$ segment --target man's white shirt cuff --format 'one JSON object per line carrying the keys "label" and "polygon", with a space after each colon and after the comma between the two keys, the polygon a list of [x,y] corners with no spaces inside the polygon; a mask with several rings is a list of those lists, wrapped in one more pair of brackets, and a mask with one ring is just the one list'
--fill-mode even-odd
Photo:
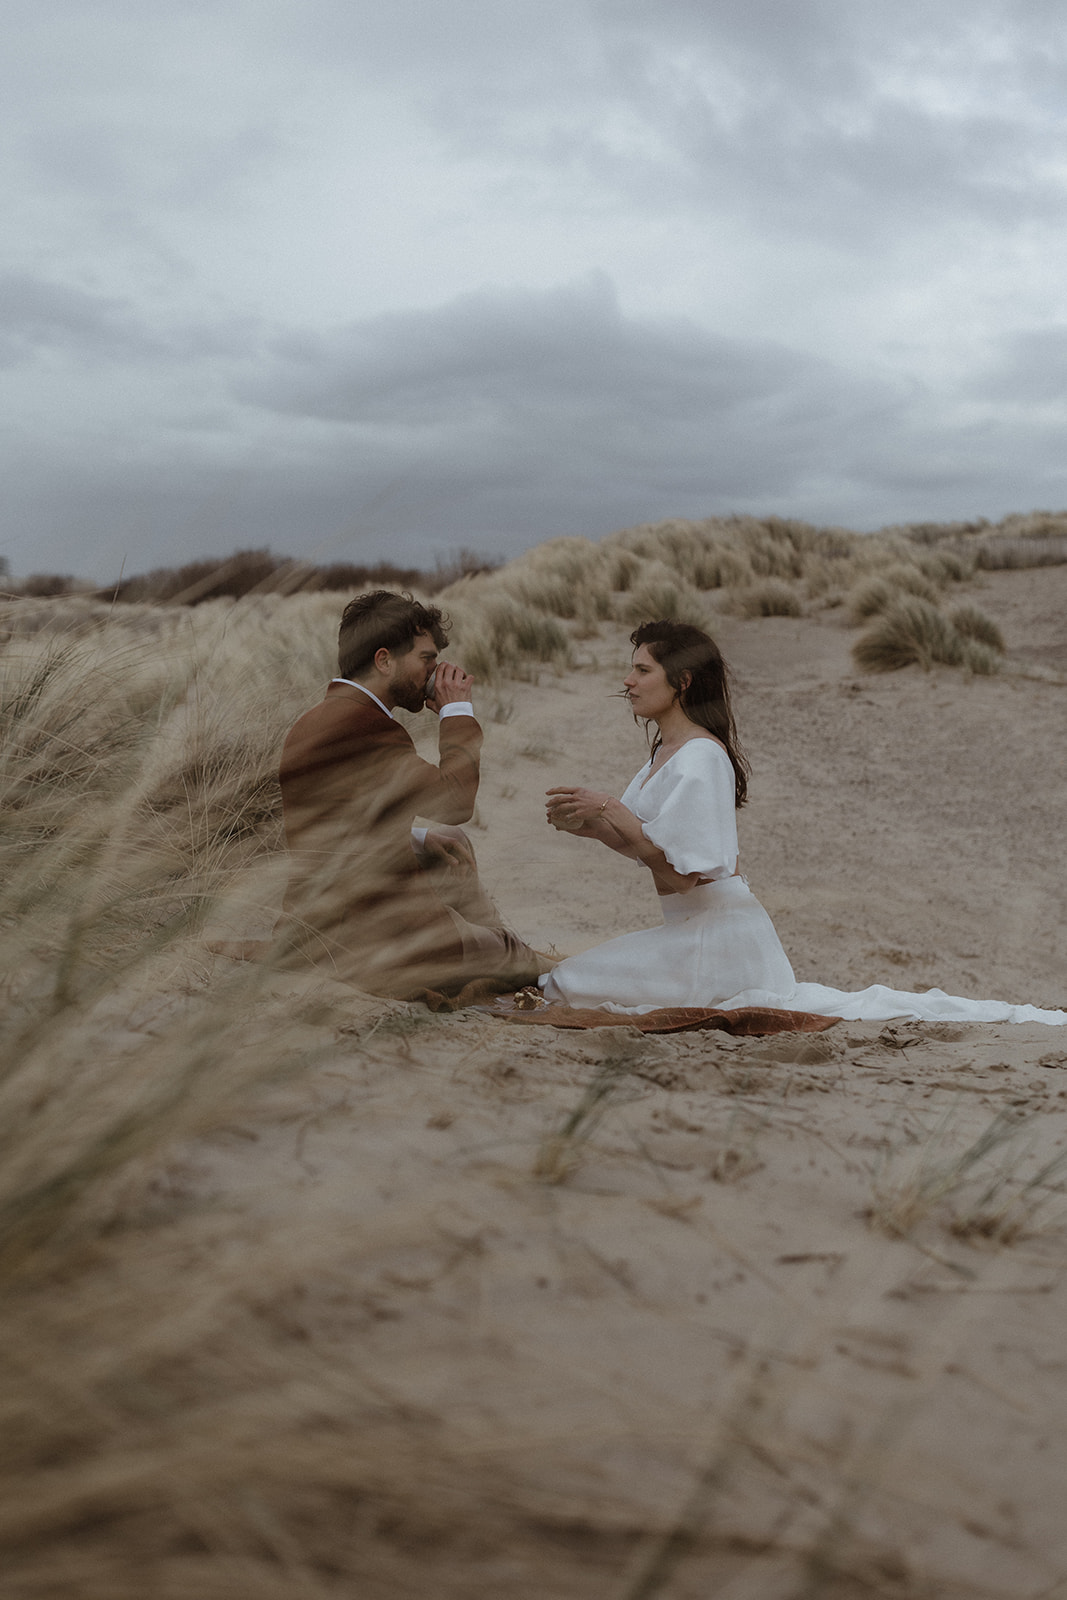
{"label": "man's white shirt cuff", "polygon": [[455,716],[462,715],[470,717],[474,716],[473,704],[469,702],[449,702],[442,707],[439,713],[439,718],[443,719],[449,716]]}

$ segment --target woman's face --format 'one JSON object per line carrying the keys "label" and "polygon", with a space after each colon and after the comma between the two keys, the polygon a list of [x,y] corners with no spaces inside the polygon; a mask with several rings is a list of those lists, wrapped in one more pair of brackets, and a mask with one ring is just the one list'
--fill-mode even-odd
{"label": "woman's face", "polygon": [[635,649],[630,673],[624,681],[624,688],[634,713],[642,718],[657,720],[675,704],[677,692],[668,682],[664,669],[652,656],[646,645],[640,645]]}

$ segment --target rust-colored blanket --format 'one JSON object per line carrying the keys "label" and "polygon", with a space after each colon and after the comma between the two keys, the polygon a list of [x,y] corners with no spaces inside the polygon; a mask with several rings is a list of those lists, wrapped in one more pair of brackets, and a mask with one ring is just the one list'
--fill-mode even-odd
{"label": "rust-colored blanket", "polygon": [[728,1011],[712,1008],[663,1008],[643,1013],[616,1013],[597,1008],[583,1009],[554,1004],[534,1009],[521,1009],[508,998],[502,997],[492,1004],[477,1007],[487,1013],[513,1023],[575,1029],[628,1026],[644,1032],[659,1033],[706,1030],[719,1030],[742,1036],[768,1035],[787,1031],[819,1032],[832,1026],[841,1019],[802,1012],[760,1007],[746,1007]]}

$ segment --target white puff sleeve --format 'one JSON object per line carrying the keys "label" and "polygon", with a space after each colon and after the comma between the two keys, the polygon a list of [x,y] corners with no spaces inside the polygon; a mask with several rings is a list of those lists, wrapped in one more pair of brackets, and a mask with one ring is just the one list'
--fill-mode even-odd
{"label": "white puff sleeve", "polygon": [[735,805],[735,780],[733,767],[724,749],[716,741],[696,738],[687,742],[640,787],[641,772],[622,798],[641,822],[645,838],[662,850],[671,866],[682,875],[695,873],[712,880],[733,875],[736,869],[738,850]]}

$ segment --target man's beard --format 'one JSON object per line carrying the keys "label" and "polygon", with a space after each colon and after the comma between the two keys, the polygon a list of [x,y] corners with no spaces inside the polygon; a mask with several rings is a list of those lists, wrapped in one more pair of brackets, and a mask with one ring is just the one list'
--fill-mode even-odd
{"label": "man's beard", "polygon": [[393,696],[395,703],[408,712],[416,713],[421,711],[425,704],[425,697],[426,679],[415,680],[399,686],[394,685]]}

